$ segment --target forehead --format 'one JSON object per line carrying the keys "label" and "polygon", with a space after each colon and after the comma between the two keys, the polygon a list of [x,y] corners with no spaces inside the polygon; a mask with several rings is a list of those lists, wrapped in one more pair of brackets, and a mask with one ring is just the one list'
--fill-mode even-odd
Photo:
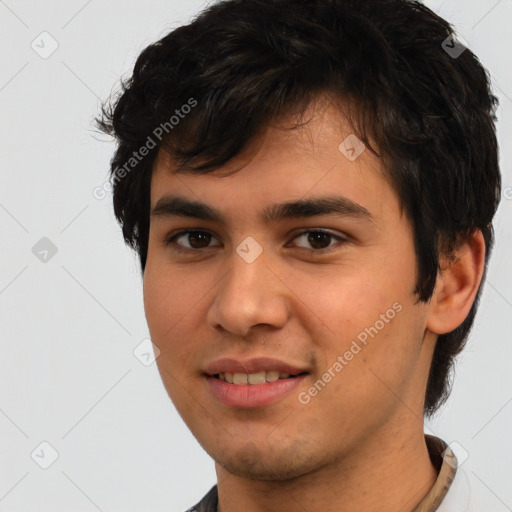
{"label": "forehead", "polygon": [[314,109],[305,125],[292,130],[284,128],[287,124],[269,126],[260,137],[250,142],[246,149],[226,164],[212,172],[205,174],[193,174],[189,172],[176,172],[177,166],[169,154],[161,149],[154,162],[151,184],[151,209],[166,197],[180,197],[188,200],[215,205],[216,213],[225,212],[226,217],[244,213],[259,213],[262,219],[272,216],[271,205],[300,200],[316,196],[345,197],[347,211],[352,207],[378,216],[383,207],[396,206],[397,197],[384,178],[380,160],[359,141],[338,109],[330,106]]}

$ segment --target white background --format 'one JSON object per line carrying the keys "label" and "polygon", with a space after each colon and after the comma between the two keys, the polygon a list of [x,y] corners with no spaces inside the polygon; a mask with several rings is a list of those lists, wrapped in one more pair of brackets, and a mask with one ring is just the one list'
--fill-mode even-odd
{"label": "white background", "polygon": [[[91,190],[105,182],[114,145],[93,131],[91,120],[120,77],[130,74],[136,57],[144,47],[190,19],[207,3],[201,0],[129,1],[72,0],[52,1],[0,0],[0,184],[0,343],[0,512],[102,512],[182,511],[197,502],[216,481],[213,462],[185,427],[165,392],[155,365],[145,366],[134,357],[133,350],[148,334],[143,309],[141,281],[137,257],[123,244],[121,232],[114,219],[110,198],[95,200]],[[486,494],[496,504],[493,512],[512,510],[512,377],[509,369],[512,358],[512,276],[508,269],[512,253],[510,222],[512,215],[512,56],[512,0],[437,0],[424,3],[451,22],[490,71],[498,98],[500,157],[505,193],[495,222],[497,241],[474,331],[458,364],[453,392],[447,405],[429,426],[431,431],[448,442],[456,441],[455,450],[470,473],[475,491]],[[45,30],[58,42],[58,48],[47,60],[40,57],[30,45]],[[57,247],[57,253],[44,264],[33,254],[32,247],[45,236]],[[60,455],[48,469],[42,469],[30,456],[35,449],[41,463],[52,454],[50,448],[38,446],[46,440]]]}

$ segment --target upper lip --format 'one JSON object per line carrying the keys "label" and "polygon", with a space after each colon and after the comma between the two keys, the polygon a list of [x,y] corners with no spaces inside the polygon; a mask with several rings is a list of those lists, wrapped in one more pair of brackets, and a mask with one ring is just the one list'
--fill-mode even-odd
{"label": "upper lip", "polygon": [[239,360],[232,358],[224,358],[216,360],[206,366],[205,373],[211,376],[220,373],[255,373],[263,371],[277,371],[294,375],[306,372],[306,369],[298,367],[277,359],[264,357],[259,357],[246,360]]}

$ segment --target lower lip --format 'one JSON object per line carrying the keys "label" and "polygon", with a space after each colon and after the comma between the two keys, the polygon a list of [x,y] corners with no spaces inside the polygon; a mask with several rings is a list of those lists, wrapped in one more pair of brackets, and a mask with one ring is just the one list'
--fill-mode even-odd
{"label": "lower lip", "polygon": [[215,397],[224,404],[231,407],[246,408],[254,408],[269,405],[281,399],[293,390],[297,388],[307,375],[300,375],[293,378],[276,380],[277,381],[254,385],[250,384],[242,385],[231,384],[211,376],[207,376],[207,381]]}

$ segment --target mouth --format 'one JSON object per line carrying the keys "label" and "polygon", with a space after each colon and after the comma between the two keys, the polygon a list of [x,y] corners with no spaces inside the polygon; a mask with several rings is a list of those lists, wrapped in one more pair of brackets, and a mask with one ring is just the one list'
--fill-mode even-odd
{"label": "mouth", "polygon": [[265,357],[260,357],[247,360],[240,360],[232,358],[219,359],[211,363],[203,370],[209,390],[220,403],[231,408],[242,409],[265,407],[285,399],[300,387],[310,373],[303,367],[293,365],[282,360]]}
{"label": "mouth", "polygon": [[264,371],[266,370],[252,373],[242,373],[238,372],[234,373],[228,372],[222,372],[211,375],[215,378],[226,383],[240,385],[262,385],[262,384],[275,382],[281,380],[293,379],[300,376],[308,374],[307,372],[303,372],[295,374],[291,374],[286,372],[282,372],[275,370]]}

